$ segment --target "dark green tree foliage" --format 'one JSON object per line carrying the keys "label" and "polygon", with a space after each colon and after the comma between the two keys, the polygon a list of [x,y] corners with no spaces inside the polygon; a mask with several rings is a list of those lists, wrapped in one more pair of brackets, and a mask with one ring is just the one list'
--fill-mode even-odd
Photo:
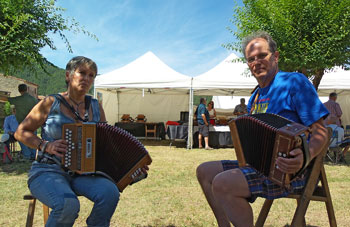
{"label": "dark green tree foliage", "polygon": [[243,0],[243,5],[236,4],[232,21],[235,26],[231,31],[239,42],[226,45],[226,47],[237,51],[241,51],[240,41],[247,35],[254,31],[263,30],[270,33],[277,43],[280,54],[279,68],[285,71],[298,71],[303,73],[312,79],[314,85],[317,89],[320,82],[325,71],[337,66],[348,68],[350,61],[350,0]]}
{"label": "dark green tree foliage", "polygon": [[46,64],[45,66],[46,72],[41,67],[37,66],[25,68],[20,72],[16,71],[15,77],[21,78],[36,84],[39,85],[38,91],[38,95],[42,95],[46,96],[47,95],[65,91],[66,90],[65,77],[65,70],[57,67],[50,64]]}
{"label": "dark green tree foliage", "polygon": [[54,50],[56,49],[52,39],[49,36],[50,33],[57,33],[65,43],[69,52],[73,51],[63,31],[82,32],[96,39],[96,37],[78,26],[80,25],[74,19],[68,20],[64,19],[61,14],[64,9],[55,6],[55,0],[0,0],[0,71],[5,73],[5,75],[11,74],[26,67],[33,67],[38,65],[45,70],[46,62],[40,51],[42,47],[47,46]]}

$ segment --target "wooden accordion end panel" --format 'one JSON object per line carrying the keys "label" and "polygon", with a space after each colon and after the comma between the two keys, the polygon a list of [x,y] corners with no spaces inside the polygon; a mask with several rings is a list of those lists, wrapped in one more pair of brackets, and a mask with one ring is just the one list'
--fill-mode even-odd
{"label": "wooden accordion end panel", "polygon": [[95,171],[95,160],[96,132],[96,128],[95,124],[81,123],[75,124],[63,124],[62,134],[63,132],[62,138],[68,142],[68,149],[62,161],[63,165],[73,171],[78,173],[93,172]]}
{"label": "wooden accordion end panel", "polygon": [[275,183],[283,187],[288,187],[289,183],[293,176],[290,174],[286,174],[277,169],[275,163],[276,159],[281,156],[288,158],[290,151],[296,148],[300,148],[303,150],[304,145],[301,136],[305,136],[308,130],[308,127],[291,121],[283,117],[273,114],[266,113],[262,114],[243,115],[233,120],[229,123],[231,134],[238,162],[241,167],[248,164],[253,167],[266,176]]}
{"label": "wooden accordion end panel", "polygon": [[[103,123],[91,124],[88,123],[84,124],[66,124],[68,125],[74,125],[78,128],[82,125],[91,125],[95,131],[95,138],[91,141],[94,141],[92,147],[95,148],[95,156],[92,166],[94,166],[94,170],[86,172],[93,172],[97,174],[102,173],[102,175],[107,175],[109,179],[113,180],[121,193],[129,184],[132,184],[143,166],[151,164],[152,160],[148,152],[139,140],[128,132],[120,128]],[[74,139],[81,139],[82,137],[74,135],[74,131],[79,132],[79,129],[70,129],[72,132],[72,139],[75,147],[80,143]],[[79,158],[85,159],[84,151],[82,151],[80,155],[73,155],[70,157],[77,157],[77,163],[87,162],[85,161],[78,161]],[[92,130],[89,126],[84,129]],[[64,127],[63,134],[65,131],[66,125]],[[73,166],[77,164],[72,164],[69,166]],[[75,149],[73,150],[77,151],[80,149]],[[63,138],[66,138],[64,134]],[[86,146],[84,147],[88,148],[90,147]],[[76,170],[69,167],[72,170]]]}

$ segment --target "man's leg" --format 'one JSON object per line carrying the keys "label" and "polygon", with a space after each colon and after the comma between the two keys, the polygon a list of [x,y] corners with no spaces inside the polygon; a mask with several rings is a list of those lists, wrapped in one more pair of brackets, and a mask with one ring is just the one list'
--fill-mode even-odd
{"label": "man's leg", "polygon": [[234,226],[238,227],[242,226],[247,227],[253,227],[253,212],[251,207],[249,203],[246,198],[249,198],[251,195],[246,178],[240,169],[231,169],[218,174],[213,180],[212,185],[213,194],[215,199],[223,208],[227,217]]}
{"label": "man's leg", "polygon": [[209,137],[207,136],[205,137],[204,138],[205,144],[205,148],[207,149],[211,149],[213,148],[209,147]]}
{"label": "man's leg", "polygon": [[219,201],[216,200],[213,193],[212,188],[213,178],[214,180],[215,176],[224,171],[222,166],[221,161],[211,161],[213,162],[209,162],[203,163],[197,167],[197,178],[199,182],[205,196],[214,214],[219,226],[222,227],[230,227],[230,225],[229,221],[226,216],[225,212]]}
{"label": "man's leg", "polygon": [[199,148],[203,148],[202,145],[202,135],[200,132],[198,135],[198,144]]}

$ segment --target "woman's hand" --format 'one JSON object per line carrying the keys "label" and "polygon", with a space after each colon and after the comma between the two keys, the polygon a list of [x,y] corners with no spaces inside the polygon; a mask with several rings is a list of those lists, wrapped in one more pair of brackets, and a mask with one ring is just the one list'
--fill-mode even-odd
{"label": "woman's hand", "polygon": [[300,148],[296,148],[298,149],[295,149],[290,152],[290,156],[293,156],[289,158],[278,157],[276,160],[276,164],[279,170],[280,170],[285,173],[293,174],[300,170],[302,167],[304,159],[302,150]]}
{"label": "woman's hand", "polygon": [[67,147],[68,143],[64,140],[62,139],[61,139],[51,142],[48,143],[45,149],[45,152],[55,155],[59,157],[63,157],[67,149]]}

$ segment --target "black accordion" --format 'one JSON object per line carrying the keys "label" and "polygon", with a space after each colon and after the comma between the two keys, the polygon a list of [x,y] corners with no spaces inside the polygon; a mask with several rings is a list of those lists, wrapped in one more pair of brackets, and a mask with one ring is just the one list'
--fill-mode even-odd
{"label": "black accordion", "polygon": [[103,123],[74,123],[72,124],[64,124],[62,130],[62,138],[68,142],[68,148],[62,161],[62,165],[66,168],[74,172],[81,174],[95,173],[105,176],[113,181],[121,192],[130,184],[136,181],[143,166],[151,164],[152,160],[149,154],[141,142],[128,132],[120,128]]}
{"label": "black accordion", "polygon": [[282,172],[276,167],[275,162],[278,157],[290,157],[289,152],[296,148],[300,148],[305,152],[306,141],[306,137],[308,133],[308,127],[298,123],[293,122],[276,114],[264,113],[262,114],[258,114],[244,115],[232,120],[229,124],[232,138],[238,162],[240,167],[246,166],[248,164],[253,167],[272,181],[280,186],[288,188],[290,183],[294,176],[290,174],[286,174]]}

